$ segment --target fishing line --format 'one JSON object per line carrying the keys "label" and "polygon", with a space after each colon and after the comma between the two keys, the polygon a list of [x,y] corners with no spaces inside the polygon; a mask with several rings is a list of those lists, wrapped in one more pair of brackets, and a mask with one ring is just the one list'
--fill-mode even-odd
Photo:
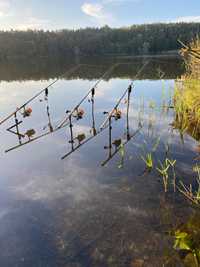
{"label": "fishing line", "polygon": [[[68,122],[69,117],[73,115],[74,111],[76,111],[77,109],[88,96],[91,93],[89,92],[93,92],[94,90],[101,81],[115,68],[118,63],[110,67],[109,70],[106,71],[90,90],[87,94],[73,110],[73,111],[71,111],[67,118],[65,118],[59,126],[55,127],[53,131],[50,131],[46,133],[42,134],[38,136],[19,145],[18,145],[6,150],[5,153],[7,153],[20,147],[30,143],[37,140],[41,138],[49,135],[69,125],[69,120]],[[29,100],[20,108],[8,117],[4,121],[8,120],[10,117],[15,116],[17,112],[21,110],[25,105],[25,104],[29,103],[34,99],[47,90],[47,87],[41,91],[36,95]],[[69,75],[69,72],[71,73],[77,69],[84,65],[88,66],[88,64],[80,64],[75,67],[61,76],[48,86],[49,87],[56,83],[60,78],[66,75],[66,73]]]}
{"label": "fishing line", "polygon": [[115,111],[116,111],[118,107],[121,102],[121,101],[124,97],[128,91],[129,90],[131,90],[134,82],[142,72],[146,66],[150,63],[150,59],[149,61],[145,62],[139,70],[135,76],[131,83],[122,96],[119,100],[116,105],[113,109],[109,114],[107,118],[105,120],[100,127],[100,129],[104,128],[106,123],[107,123],[112,116]]}
{"label": "fishing line", "polygon": [[73,108],[70,112],[67,117],[64,118],[61,122],[56,128],[58,128],[62,127],[63,124],[68,120],[69,120],[70,116],[74,115],[73,114],[87,98],[92,91],[97,88],[98,84],[107,76],[112,72],[114,68],[120,64],[121,63],[117,63],[115,64],[108,69],[100,78],[88,92],[75,107],[76,108]]}
{"label": "fishing line", "polygon": [[[5,151],[6,153],[13,150],[30,143],[50,134],[51,134],[69,125],[69,121],[68,123],[69,117],[73,115],[73,114],[85,100],[88,96],[98,85],[105,77],[109,75],[111,71],[119,65],[120,65],[120,63],[116,63],[107,70],[94,85],[89,91],[82,99],[79,103],[70,113],[59,125],[60,126],[55,127],[54,130],[40,135],[26,142],[11,148]],[[19,108],[0,123],[1,124],[10,118],[10,117],[15,116],[18,111],[19,111],[41,94],[48,88],[54,84],[62,77],[67,73],[68,75],[77,69],[83,64],[80,64],[73,68],[69,71],[65,73],[53,82],[47,87],[45,88],[29,100]],[[107,120],[113,115],[113,113],[119,105],[122,100],[125,96],[127,92],[130,88],[132,85],[134,81],[133,81],[129,87],[126,90],[118,102],[114,109],[110,112],[108,117]],[[135,79],[138,77],[145,67],[150,61],[149,62],[145,62],[135,77]],[[103,129],[100,128],[100,133]],[[104,129],[106,128],[108,127],[104,127]],[[89,64],[85,64],[86,65],[88,65]],[[99,133],[98,131],[97,134]],[[93,135],[92,138],[94,137]],[[85,140],[88,141],[90,140]]]}
{"label": "fishing line", "polygon": [[12,117],[31,102],[36,98],[41,95],[41,94],[47,90],[53,85],[58,82],[61,78],[67,74],[68,75],[69,75],[75,71],[80,68],[81,64],[78,65],[67,71],[62,75],[60,76],[54,81],[50,84],[35,95],[28,100],[22,105],[19,107],[13,112],[5,118],[4,119],[0,121],[0,125],[1,125],[5,122]]}

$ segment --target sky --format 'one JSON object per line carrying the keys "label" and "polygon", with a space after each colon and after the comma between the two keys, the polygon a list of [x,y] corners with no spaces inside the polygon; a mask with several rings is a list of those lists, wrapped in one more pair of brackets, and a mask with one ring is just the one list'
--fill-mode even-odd
{"label": "sky", "polygon": [[7,30],[13,29],[22,30],[33,29],[56,30],[68,28],[69,29],[75,29],[89,27],[100,27],[106,25],[113,27],[125,27],[134,24],[161,22],[200,22],[200,0],[192,0],[188,1],[184,0],[0,0],[0,30]]}

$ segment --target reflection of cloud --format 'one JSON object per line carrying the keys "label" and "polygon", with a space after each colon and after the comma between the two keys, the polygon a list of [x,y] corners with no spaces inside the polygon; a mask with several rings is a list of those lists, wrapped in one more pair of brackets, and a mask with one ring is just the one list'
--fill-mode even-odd
{"label": "reflection of cloud", "polygon": [[95,92],[95,96],[98,98],[103,97],[105,97],[106,93],[111,90],[113,89],[113,85],[111,80],[108,82],[103,81],[101,82],[101,86],[99,86]]}
{"label": "reflection of cloud", "polygon": [[[153,131],[155,133],[155,137],[160,137],[162,142],[165,144],[169,143],[168,144],[177,148],[176,154],[180,153],[180,155],[182,155],[182,151],[180,151],[180,147],[183,148],[182,143],[178,129],[173,129],[172,131],[172,126],[169,125],[174,121],[174,114],[170,112],[166,114],[162,112],[162,108],[160,107],[159,106],[157,110],[152,110],[146,106],[144,112],[140,116],[143,127],[142,130],[144,134],[147,134],[149,125],[149,123],[152,123]],[[186,133],[184,135],[184,149],[189,152],[194,152],[196,146],[198,142],[196,141]],[[136,123],[136,126],[139,119],[140,106],[134,108],[130,108],[129,116],[130,122],[130,124]],[[126,109],[121,110],[125,113]]]}
{"label": "reflection of cloud", "polygon": [[[64,197],[69,197],[77,201],[81,201],[89,199],[91,194],[92,196],[96,192],[98,183],[93,178],[96,172],[95,168],[87,168],[80,163],[82,159],[80,154],[74,154],[74,156],[70,158],[64,163],[63,167],[63,171],[57,176],[47,173],[38,172],[34,172],[27,174],[25,171],[23,174],[23,180],[24,181],[20,180],[20,184],[10,187],[11,191],[18,194],[22,197],[33,200],[53,200],[58,199]],[[27,180],[27,176],[29,179]]]}
{"label": "reflection of cloud", "polygon": [[138,216],[147,217],[148,215],[147,211],[140,209],[136,207],[127,206],[123,206],[122,209],[122,211],[126,212],[133,216]]}

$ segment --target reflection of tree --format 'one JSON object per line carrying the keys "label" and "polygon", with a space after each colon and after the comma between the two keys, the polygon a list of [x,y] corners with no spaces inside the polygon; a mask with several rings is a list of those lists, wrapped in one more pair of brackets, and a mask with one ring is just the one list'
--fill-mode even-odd
{"label": "reflection of tree", "polygon": [[[28,60],[20,60],[1,62],[0,65],[0,80],[10,81],[19,80],[44,80],[53,79],[58,77],[69,69],[73,66],[77,64],[74,58],[66,60],[57,58],[54,59],[50,58],[46,59],[42,58],[38,58],[34,61]],[[91,80],[100,78],[102,74],[112,65],[116,63],[126,63],[118,66],[110,75],[107,79],[114,78],[120,78],[133,79],[138,70],[144,62],[142,58],[99,58],[82,58],[79,62],[86,65],[81,67],[80,69],[68,77],[68,79],[76,79],[78,78]],[[180,59],[176,58],[170,58],[164,59],[157,58],[159,59],[153,59],[145,70],[140,76],[139,79],[157,79],[157,69],[159,69],[164,73],[166,79],[175,79],[176,77],[181,75],[183,71],[181,65]]]}

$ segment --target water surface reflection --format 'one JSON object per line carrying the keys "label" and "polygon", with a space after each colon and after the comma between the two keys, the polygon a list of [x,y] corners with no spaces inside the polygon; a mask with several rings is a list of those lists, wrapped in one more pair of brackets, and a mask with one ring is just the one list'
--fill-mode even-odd
{"label": "water surface reflection", "polygon": [[[186,217],[191,213],[191,209],[178,193],[174,195],[172,185],[166,195],[163,191],[162,180],[155,171],[144,174],[145,166],[140,156],[145,152],[151,151],[155,141],[159,138],[155,156],[160,159],[164,158],[166,147],[170,147],[169,154],[179,162],[176,170],[179,177],[186,178],[190,177],[193,160],[196,155],[195,148],[196,143],[190,136],[185,135],[183,144],[179,137],[179,132],[170,126],[174,118],[173,109],[170,108],[173,92],[174,80],[177,75],[181,75],[182,71],[171,58],[168,65],[164,60],[154,61],[135,83],[130,99],[127,95],[120,104],[121,117],[118,121],[113,118],[112,127],[108,127],[98,135],[94,135],[94,128],[98,129],[107,116],[103,113],[111,111],[129,85],[139,67],[131,58],[129,64],[125,64],[100,83],[95,94],[95,100],[91,102],[91,96],[81,106],[85,113],[83,119],[74,121],[72,138],[69,126],[6,155],[4,151],[9,147],[16,144],[16,136],[5,130],[11,126],[11,120],[1,126],[0,156],[1,164],[0,187],[0,229],[1,239],[0,266],[6,266],[120,266],[183,266],[180,257],[170,258],[175,252],[173,248],[174,237],[168,233],[186,221]],[[32,113],[20,129],[24,133],[28,129],[34,129],[37,134],[53,127],[60,121],[67,110],[71,110],[94,83],[104,72],[108,63],[98,65],[96,60],[95,67],[89,61],[80,72],[61,80],[49,90],[48,100],[43,97],[31,103]],[[60,71],[54,72],[54,66],[47,71],[26,70],[21,64],[22,70],[5,72],[0,71],[1,84],[0,89],[1,95],[0,100],[1,106],[0,117],[3,117],[38,91],[39,88],[45,88]],[[71,150],[70,141],[82,134],[95,137],[75,151],[63,161],[59,159]],[[92,116],[92,103],[94,103],[94,113]],[[111,157],[120,146],[118,153]],[[76,138],[75,145],[79,144]]]}

